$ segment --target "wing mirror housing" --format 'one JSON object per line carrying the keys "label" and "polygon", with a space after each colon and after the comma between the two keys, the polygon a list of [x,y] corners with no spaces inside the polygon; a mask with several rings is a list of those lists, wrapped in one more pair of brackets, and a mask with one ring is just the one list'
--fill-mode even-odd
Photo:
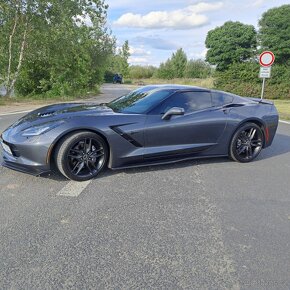
{"label": "wing mirror housing", "polygon": [[185,112],[183,108],[178,107],[174,107],[170,109],[166,112],[165,113],[162,117],[163,120],[169,120],[172,116],[177,115],[184,115]]}

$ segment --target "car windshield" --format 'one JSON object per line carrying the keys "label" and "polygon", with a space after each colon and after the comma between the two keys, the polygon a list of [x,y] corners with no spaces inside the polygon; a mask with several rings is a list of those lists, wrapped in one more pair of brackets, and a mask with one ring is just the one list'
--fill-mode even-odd
{"label": "car windshield", "polygon": [[172,93],[172,90],[166,90],[142,88],[134,91],[111,102],[106,105],[116,112],[124,113],[141,114],[148,112],[152,108],[154,107],[166,98]]}

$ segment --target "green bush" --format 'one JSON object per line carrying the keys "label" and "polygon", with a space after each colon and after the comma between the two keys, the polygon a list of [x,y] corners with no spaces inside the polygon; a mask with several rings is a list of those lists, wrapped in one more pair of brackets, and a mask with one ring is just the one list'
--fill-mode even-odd
{"label": "green bush", "polygon": [[206,78],[210,76],[211,74],[211,67],[209,64],[202,60],[189,60],[186,66],[185,73],[185,77],[190,78]]}
{"label": "green bush", "polygon": [[[260,67],[258,63],[252,62],[247,62],[243,63],[237,63],[230,65],[228,69],[222,72],[218,71],[215,72],[215,88],[222,90],[231,92],[242,96],[253,97],[260,97],[262,80],[258,76]],[[266,80],[265,94],[265,98],[272,99],[290,99],[290,68],[286,66],[280,65],[273,65],[272,70],[272,74],[271,78]]]}
{"label": "green bush", "polygon": [[134,65],[129,67],[129,72],[130,78],[135,79],[146,79],[151,78],[157,69],[157,68],[153,66],[148,66]]}

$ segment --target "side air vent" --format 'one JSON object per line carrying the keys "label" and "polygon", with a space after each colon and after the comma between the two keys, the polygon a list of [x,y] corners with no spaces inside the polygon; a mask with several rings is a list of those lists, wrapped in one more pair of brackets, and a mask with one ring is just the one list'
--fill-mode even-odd
{"label": "side air vent", "polygon": [[50,111],[52,112],[38,113],[37,115],[42,118],[49,117],[54,115],[55,111]]}
{"label": "side air vent", "polygon": [[136,147],[143,147],[139,142],[134,139],[129,135],[121,130],[121,129],[117,127],[119,126],[111,126],[110,128],[119,135],[129,142]]}

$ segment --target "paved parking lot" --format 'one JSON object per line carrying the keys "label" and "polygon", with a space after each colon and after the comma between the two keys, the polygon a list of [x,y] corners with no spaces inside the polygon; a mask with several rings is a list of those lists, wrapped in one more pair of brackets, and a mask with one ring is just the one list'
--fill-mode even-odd
{"label": "paved parking lot", "polygon": [[[210,160],[182,162],[177,164],[116,171],[106,170],[98,179],[82,184],[68,181],[56,174],[46,177],[35,177],[0,167],[0,289],[191,289],[290,289],[290,124],[280,123],[272,148],[265,149],[256,161],[248,164],[234,163],[225,158]],[[95,98],[100,102],[105,102],[128,91],[128,87],[107,85],[103,87],[103,94]],[[22,115],[0,115],[0,132]]]}

